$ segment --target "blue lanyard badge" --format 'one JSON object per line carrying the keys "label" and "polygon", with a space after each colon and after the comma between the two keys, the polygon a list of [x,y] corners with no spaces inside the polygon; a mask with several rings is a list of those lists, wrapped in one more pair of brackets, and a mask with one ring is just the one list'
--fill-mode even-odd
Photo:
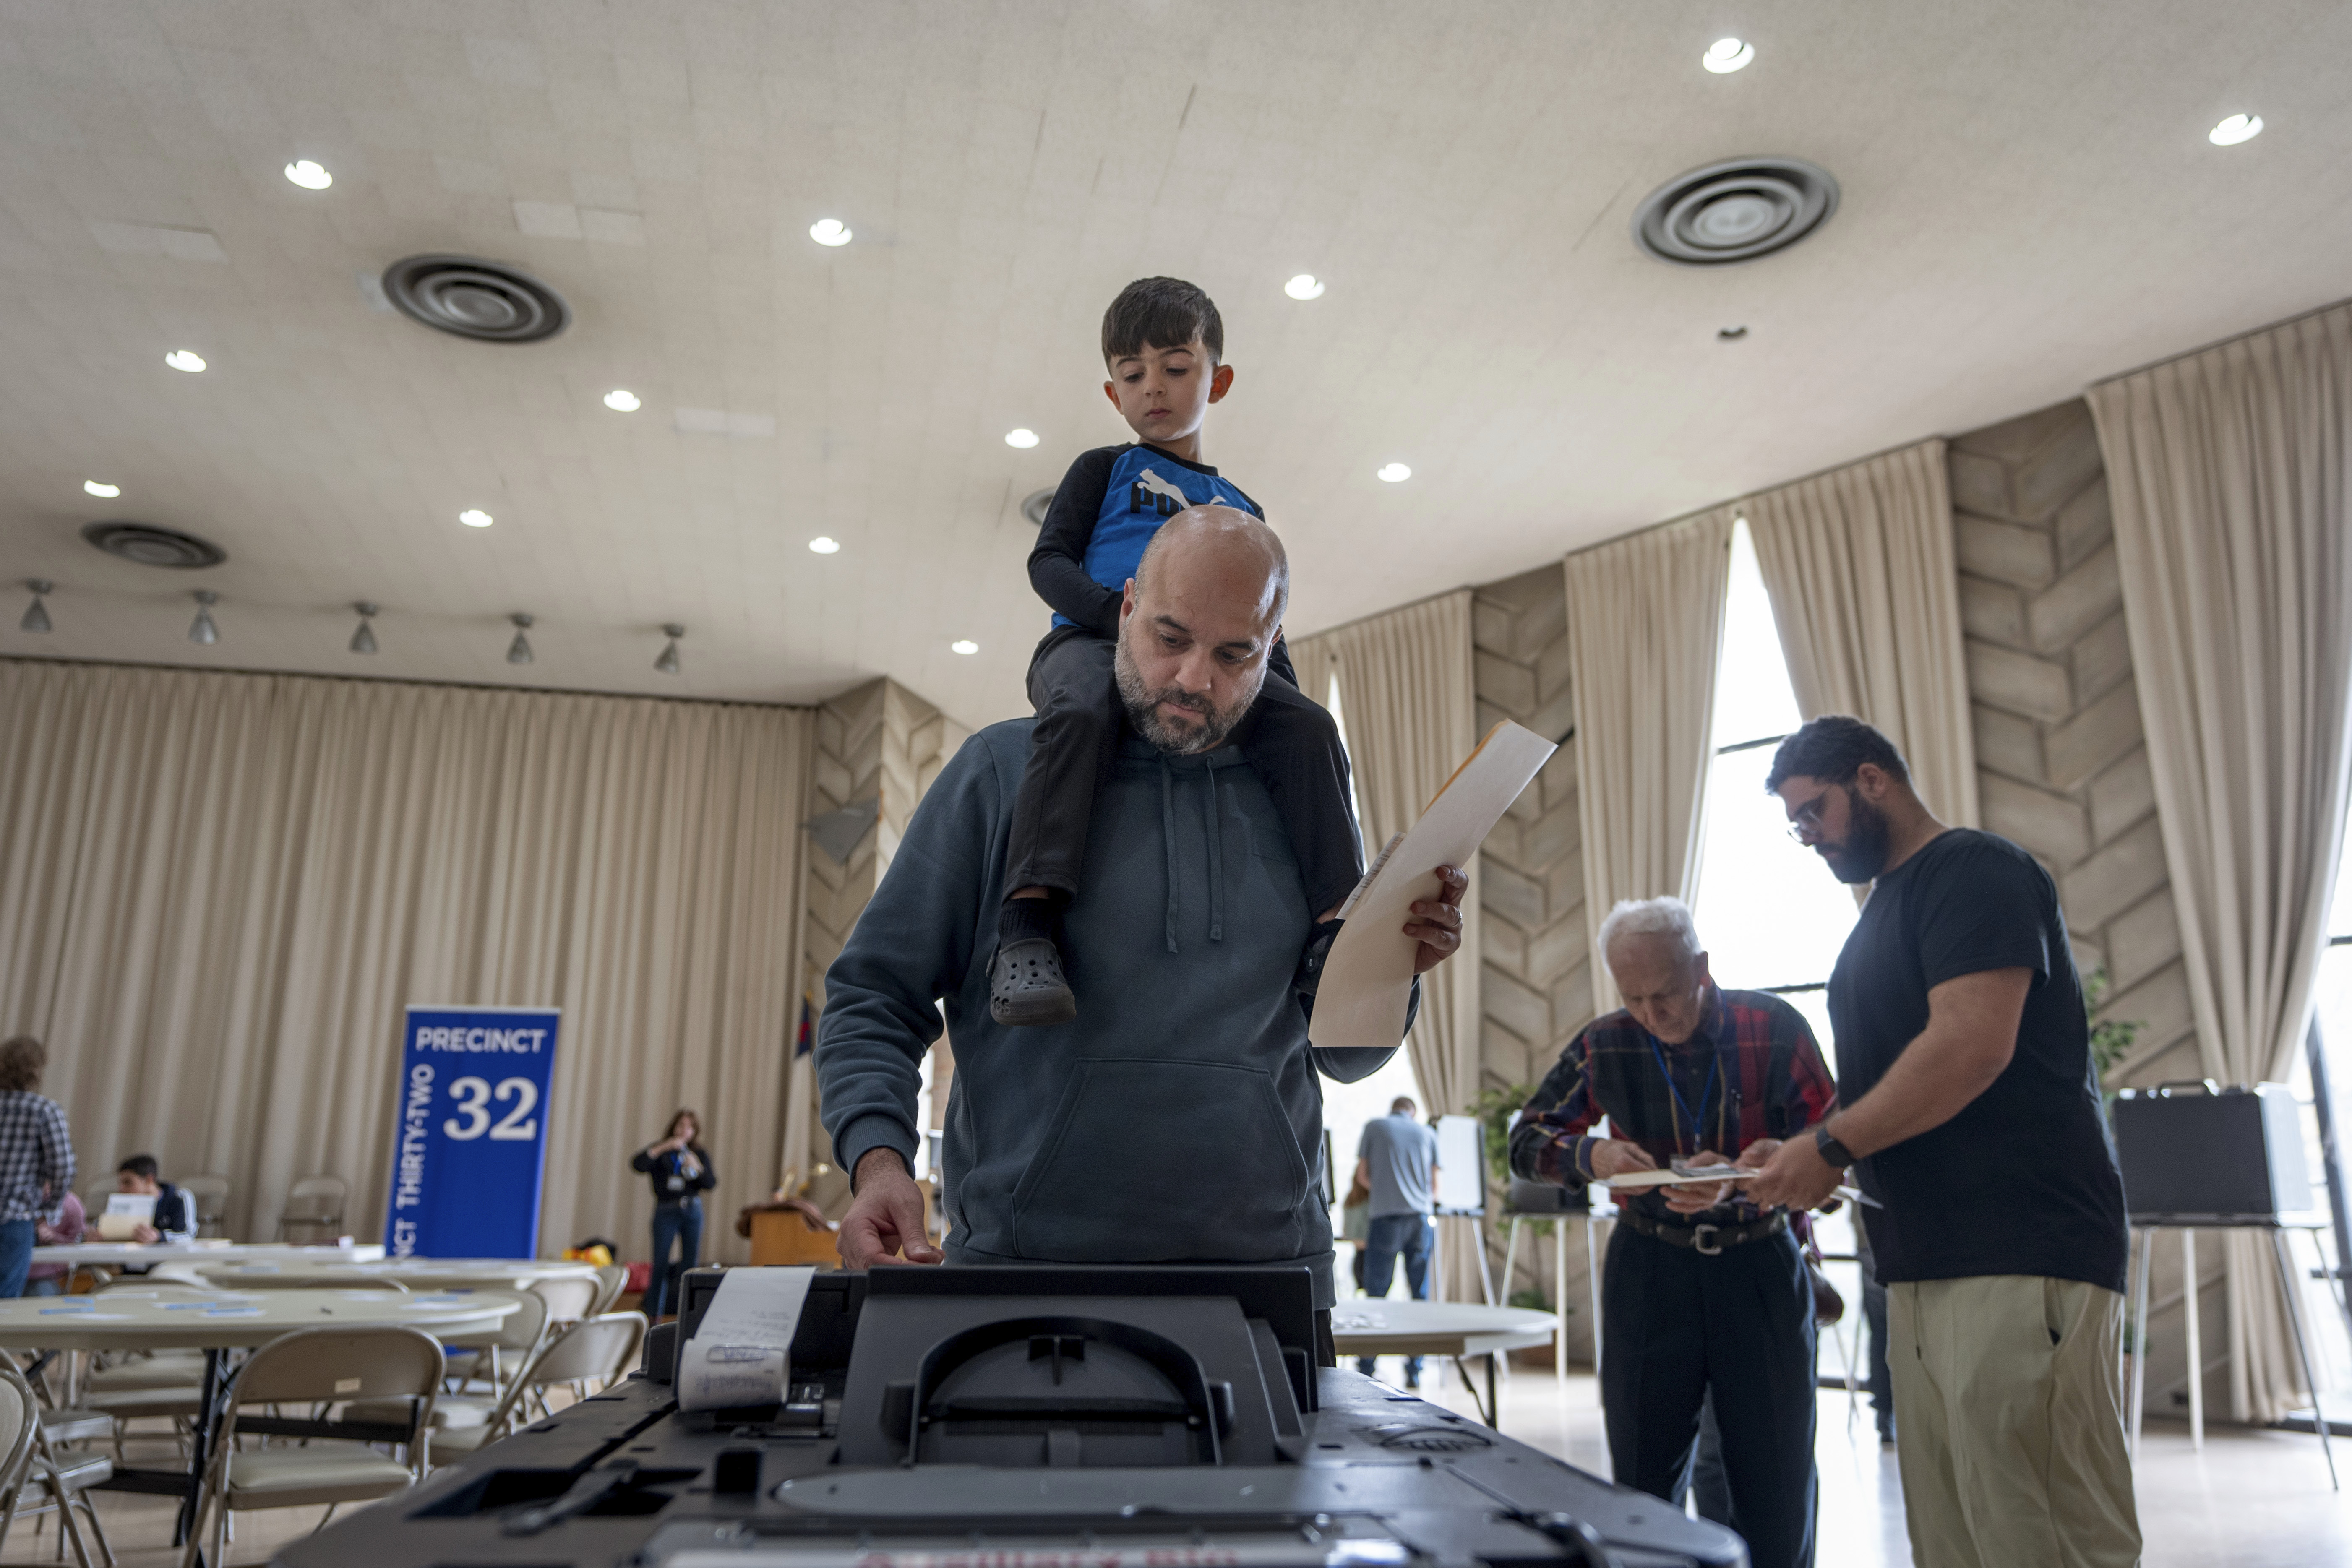
{"label": "blue lanyard badge", "polygon": [[[1696,1153],[1702,1137],[1701,1119],[1721,1071],[1721,1054],[1719,1049],[1711,1051],[1707,1074],[1702,1084],[1698,1106],[1695,1113],[1681,1096],[1659,1042],[1653,1035],[1649,1040],[1651,1050],[1667,1086],[1675,1117],[1673,1137],[1677,1153]],[[1685,1152],[1683,1146],[1682,1124],[1688,1121],[1693,1141],[1691,1148]]]}

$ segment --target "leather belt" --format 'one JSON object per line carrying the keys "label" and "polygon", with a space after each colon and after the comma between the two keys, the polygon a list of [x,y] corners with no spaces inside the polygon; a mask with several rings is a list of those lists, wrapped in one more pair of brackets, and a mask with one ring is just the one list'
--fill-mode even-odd
{"label": "leather belt", "polygon": [[1662,1223],[1629,1207],[1621,1209],[1616,1218],[1642,1235],[1707,1256],[1715,1256],[1726,1249],[1780,1234],[1789,1228],[1786,1210],[1777,1210],[1769,1217],[1743,1225],[1723,1226],[1703,1223],[1691,1226],[1675,1226]]}

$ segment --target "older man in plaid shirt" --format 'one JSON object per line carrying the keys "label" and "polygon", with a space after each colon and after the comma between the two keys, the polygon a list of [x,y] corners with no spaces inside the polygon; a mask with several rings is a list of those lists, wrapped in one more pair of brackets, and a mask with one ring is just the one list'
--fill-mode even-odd
{"label": "older man in plaid shirt", "polygon": [[56,1210],[69,1188],[76,1168],[67,1122],[61,1107],[37,1092],[47,1060],[45,1047],[29,1036],[16,1036],[0,1043],[0,1297],[14,1298],[23,1294],[38,1222]]}
{"label": "older man in plaid shirt", "polygon": [[[1602,1406],[1616,1479],[1674,1501],[1687,1485],[1704,1403],[1712,1396],[1734,1528],[1747,1539],[1754,1568],[1807,1568],[1814,1544],[1815,1330],[1810,1278],[1785,1210],[1759,1212],[1727,1182],[1626,1192],[1608,1252],[1603,1286]],[[1835,1086],[1804,1018],[1777,996],[1716,988],[1688,909],[1678,898],[1619,903],[1601,924],[1600,948],[1627,1006],[1591,1023],[1570,1043],[1527,1107],[1510,1140],[1512,1170],[1525,1178],[1575,1186],[1682,1162],[1759,1168],[1781,1142],[1825,1117],[1835,1103]],[[1594,1132],[1605,1116],[1612,1136]]]}

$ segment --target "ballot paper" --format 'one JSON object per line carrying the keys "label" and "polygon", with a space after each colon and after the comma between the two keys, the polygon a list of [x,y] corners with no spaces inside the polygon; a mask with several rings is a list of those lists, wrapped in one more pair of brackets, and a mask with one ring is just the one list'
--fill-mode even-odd
{"label": "ballot paper", "polygon": [[1419,944],[1402,934],[1413,902],[1435,900],[1439,893],[1438,866],[1468,867],[1496,823],[1557,749],[1557,745],[1507,719],[1496,724],[1425,807],[1418,821],[1399,839],[1393,839],[1349,902],[1345,920],[1326,960],[1315,999],[1309,1036],[1317,1047],[1393,1050],[1403,1038]]}
{"label": "ballot paper", "polygon": [[109,1196],[106,1211],[99,1217],[97,1228],[101,1240],[131,1240],[140,1226],[152,1226],[158,1194],[116,1193]]}
{"label": "ballot paper", "polygon": [[789,1350],[814,1271],[813,1267],[735,1267],[723,1271],[718,1291],[680,1354],[676,1380],[677,1396],[681,1412],[783,1404],[788,1390]]}
{"label": "ballot paper", "polygon": [[1727,1165],[1641,1170],[1622,1173],[1608,1178],[1607,1185],[1613,1188],[1631,1189],[1690,1185],[1709,1185],[1722,1182],[1751,1179],[1761,1174],[1759,1170],[1739,1168]]}

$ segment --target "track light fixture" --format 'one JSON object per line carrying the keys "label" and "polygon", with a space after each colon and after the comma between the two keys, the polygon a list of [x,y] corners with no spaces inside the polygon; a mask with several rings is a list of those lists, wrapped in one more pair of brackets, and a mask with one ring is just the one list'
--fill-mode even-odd
{"label": "track light fixture", "polygon": [[655,663],[654,667],[657,672],[670,675],[678,675],[681,670],[678,641],[686,632],[685,625],[667,622],[662,629],[669,639]]}
{"label": "track light fixture", "polygon": [[372,618],[379,612],[379,605],[370,601],[357,601],[353,607],[362,618],[349,643],[349,652],[360,654],[375,654],[378,651],[378,645],[372,628]]}
{"label": "track light fixture", "polygon": [[534,663],[534,653],[527,638],[527,631],[534,622],[535,618],[531,614],[517,612],[509,617],[518,630],[507,651],[506,661],[514,665],[526,665]]}
{"label": "track light fixture", "polygon": [[220,640],[220,632],[212,616],[211,607],[219,601],[217,593],[208,590],[197,590],[192,594],[200,607],[188,632],[189,641],[206,646],[216,644]]}
{"label": "track light fixture", "polygon": [[20,629],[26,632],[48,633],[53,629],[44,603],[44,596],[53,591],[54,583],[45,580],[30,580],[26,584],[33,595],[32,601],[20,622]]}

